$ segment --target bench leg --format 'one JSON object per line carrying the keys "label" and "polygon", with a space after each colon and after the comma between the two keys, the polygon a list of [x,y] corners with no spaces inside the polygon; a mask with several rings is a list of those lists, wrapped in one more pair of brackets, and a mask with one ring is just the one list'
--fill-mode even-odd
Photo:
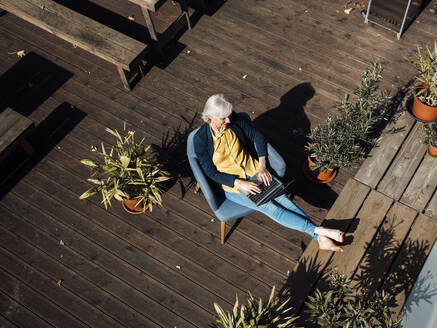
{"label": "bench leg", "polygon": [[158,51],[160,56],[163,57],[163,51],[160,43],[157,36],[153,21],[148,10],[146,8],[142,7],[142,11],[144,16],[151,39],[153,40]]}
{"label": "bench leg", "polygon": [[123,85],[124,86],[126,90],[130,91],[131,90],[130,85],[127,78],[126,72],[122,67],[118,66],[117,67],[117,68],[119,72]]}
{"label": "bench leg", "polygon": [[180,0],[178,1],[182,14],[184,14],[187,22],[188,28],[190,31],[191,29],[191,22],[189,17],[188,6],[186,0]]}

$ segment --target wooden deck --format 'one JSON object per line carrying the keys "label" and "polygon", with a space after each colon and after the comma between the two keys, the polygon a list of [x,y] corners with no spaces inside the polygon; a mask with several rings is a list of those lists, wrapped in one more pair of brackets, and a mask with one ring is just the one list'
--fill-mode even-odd
{"label": "wooden deck", "polygon": [[[193,28],[166,49],[171,55],[167,63],[147,66],[142,77],[131,92],[125,91],[112,65],[8,13],[0,14],[0,106],[6,105],[31,119],[36,127],[32,142],[37,152],[18,169],[14,161],[1,163],[0,178],[8,172],[15,172],[12,179],[2,186],[0,205],[0,327],[204,327],[214,319],[213,301],[229,309],[237,294],[243,300],[248,289],[257,297],[266,297],[272,285],[280,289],[287,285],[289,276],[310,241],[310,237],[285,228],[258,214],[243,219],[228,237],[224,246],[220,245],[219,228],[201,194],[193,194],[186,166],[183,143],[172,152],[183,186],[176,183],[164,197],[164,207],[142,216],[128,216],[117,203],[106,212],[97,197],[83,202],[77,198],[87,187],[88,171],[78,160],[92,156],[91,147],[113,140],[104,131],[105,127],[122,129],[123,122],[149,143],[161,145],[166,132],[184,136],[192,119],[194,127],[201,124],[198,116],[207,97],[216,92],[223,92],[239,111],[245,111],[287,161],[288,176],[297,178],[293,198],[318,224],[325,218],[347,181],[355,175],[356,170],[342,170],[334,182],[327,186],[314,185],[304,180],[301,173],[304,136],[307,130],[335,111],[333,103],[359,84],[361,73],[371,60],[381,60],[385,68],[383,87],[395,92],[411,79],[414,71],[401,57],[414,54],[416,45],[430,44],[436,32],[437,16],[430,13],[432,2],[398,42],[390,31],[365,25],[357,8],[347,15],[344,11],[347,1],[227,0],[210,15],[192,14]],[[142,42],[145,34],[143,17],[139,7],[126,1],[94,0],[90,16],[99,16],[100,21]],[[169,1],[155,14],[157,30],[162,32],[179,14],[178,8]],[[388,196],[378,186],[375,192],[404,206],[424,202],[409,196],[408,187],[402,195]],[[402,181],[403,186],[418,184],[412,175],[409,181]],[[23,59],[16,55],[21,49],[28,53]],[[428,191],[435,204],[436,192]]]}
{"label": "wooden deck", "polygon": [[[284,296],[293,295],[293,305],[299,311],[303,311],[303,305],[307,295],[311,294],[316,288],[322,291],[327,287],[327,278],[334,269],[352,279],[353,283],[363,294],[371,296],[377,290],[383,290],[394,297],[391,308],[396,314],[402,309],[422,267],[437,238],[437,213],[436,208],[437,166],[434,158],[428,155],[426,151],[427,146],[420,143],[420,133],[423,123],[417,122],[404,110],[411,105],[412,96],[410,91],[399,106],[400,110],[383,132],[379,145],[372,150],[354,177],[349,180],[328,213],[323,225],[338,228],[346,232],[344,253],[335,253],[318,250],[317,243],[312,241],[307,248],[280,293]],[[433,292],[424,287],[422,295],[416,295],[417,302],[427,299]],[[428,285],[423,281],[422,286]]]}

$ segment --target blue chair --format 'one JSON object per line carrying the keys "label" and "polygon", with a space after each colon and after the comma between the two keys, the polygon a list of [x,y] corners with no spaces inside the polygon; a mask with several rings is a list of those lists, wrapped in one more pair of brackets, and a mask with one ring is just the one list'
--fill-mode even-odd
{"label": "blue chair", "polygon": [[[221,243],[224,244],[226,226],[226,222],[243,217],[252,213],[254,210],[240,205],[225,198],[224,192],[220,185],[208,178],[204,173],[201,167],[194,149],[193,139],[195,134],[199,128],[197,128],[189,134],[187,142],[187,153],[190,165],[196,180],[209,205],[216,217],[221,223]],[[280,154],[268,143],[267,145],[268,161],[269,166],[275,171],[277,176],[282,177],[285,175],[286,165]]]}

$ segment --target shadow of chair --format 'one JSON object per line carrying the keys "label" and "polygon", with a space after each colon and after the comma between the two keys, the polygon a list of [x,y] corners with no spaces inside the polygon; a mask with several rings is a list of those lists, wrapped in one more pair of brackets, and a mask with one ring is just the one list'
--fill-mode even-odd
{"label": "shadow of chair", "polygon": [[[224,244],[225,238],[226,222],[240,218],[241,218],[254,212],[253,210],[226,199],[224,192],[220,185],[214,182],[206,176],[201,167],[195,151],[193,142],[194,136],[199,129],[199,127],[190,133],[187,142],[187,153],[191,169],[196,180],[210,207],[221,224],[221,243]],[[278,152],[268,143],[267,144],[268,162],[270,167],[279,177],[283,177],[285,175],[286,167],[284,160]],[[248,114],[246,119],[250,120]]]}

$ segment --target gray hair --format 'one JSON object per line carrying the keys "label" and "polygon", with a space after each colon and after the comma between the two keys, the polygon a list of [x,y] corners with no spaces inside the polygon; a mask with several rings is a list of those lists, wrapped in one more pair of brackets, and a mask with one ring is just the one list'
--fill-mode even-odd
{"label": "gray hair", "polygon": [[216,94],[209,97],[205,104],[202,114],[202,119],[206,122],[208,122],[208,115],[218,118],[224,118],[229,116],[232,112],[232,107],[233,107],[231,103],[227,101],[223,94]]}

